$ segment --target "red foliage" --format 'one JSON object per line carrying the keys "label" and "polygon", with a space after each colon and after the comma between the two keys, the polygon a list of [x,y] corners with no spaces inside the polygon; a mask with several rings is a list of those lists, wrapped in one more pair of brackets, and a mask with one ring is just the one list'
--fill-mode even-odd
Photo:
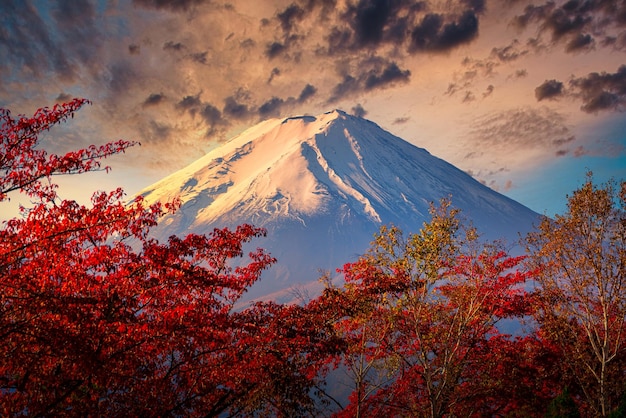
{"label": "red foliage", "polygon": [[243,260],[243,244],[266,233],[261,229],[244,224],[235,230],[217,229],[207,235],[189,235],[184,238],[172,237],[164,244],[148,237],[149,229],[171,205],[146,207],[140,197],[125,205],[122,190],[94,194],[90,208],[71,201],[58,201],[51,175],[80,173],[100,168],[100,158],[123,151],[133,143],[122,141],[58,156],[36,149],[39,134],[74,114],[86,101],[78,99],[64,105],[38,110],[34,117],[13,119],[7,110],[0,111],[3,123],[0,133],[0,202],[14,189],[28,194],[37,203],[20,218],[10,220],[0,230],[0,415],[98,416],[214,416],[227,412],[264,410],[278,415],[312,407],[309,391],[316,384],[327,337],[310,314],[296,307],[260,306],[236,312],[233,305],[274,259],[260,249],[250,253],[247,261]]}
{"label": "red foliage", "polygon": [[[454,229],[445,230],[434,242],[430,238],[438,235],[421,232],[403,241],[396,229],[384,230],[385,235],[378,236],[374,248],[357,262],[344,267],[346,286],[337,293],[345,314],[336,324],[349,345],[342,360],[354,380],[354,389],[347,407],[338,416],[490,416],[524,407],[529,414],[538,414],[555,393],[549,391],[544,398],[538,393],[546,390],[529,381],[544,363],[533,363],[536,358],[524,352],[535,339],[517,339],[501,333],[496,326],[502,319],[520,317],[530,313],[523,285],[533,274],[518,268],[523,257],[513,257],[489,247],[477,253],[468,252],[463,245],[458,245]],[[428,232],[454,223],[452,212],[449,218],[437,218],[435,223],[426,226]],[[449,251],[443,257],[442,246],[447,244]],[[516,392],[524,393],[528,399],[521,399]],[[542,347],[535,344],[538,353]]]}

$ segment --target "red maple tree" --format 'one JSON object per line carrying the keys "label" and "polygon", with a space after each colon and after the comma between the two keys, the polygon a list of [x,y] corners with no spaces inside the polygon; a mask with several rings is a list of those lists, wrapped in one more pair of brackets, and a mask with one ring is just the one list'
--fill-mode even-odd
{"label": "red maple tree", "polygon": [[346,308],[345,315],[336,324],[349,344],[343,361],[353,380],[354,387],[349,404],[339,416],[490,416],[506,408],[508,403],[502,391],[504,375],[492,375],[511,355],[511,346],[521,346],[520,341],[500,332],[496,325],[504,319],[519,317],[527,313],[523,283],[533,275],[519,267],[523,257],[512,257],[495,245],[478,244],[476,232],[470,228],[463,234],[456,210],[450,208],[450,201],[444,200],[439,208],[433,208],[431,221],[420,231],[405,238],[397,228],[383,228],[370,249],[360,260],[343,268],[346,284],[335,292],[338,303]]}
{"label": "red maple tree", "polygon": [[122,190],[94,193],[90,207],[58,198],[54,174],[74,174],[99,169],[102,158],[125,151],[133,142],[120,141],[56,156],[38,148],[40,133],[65,120],[88,101],[78,98],[68,103],[38,110],[33,117],[13,118],[8,110],[0,110],[0,203],[13,191],[23,192],[35,203],[20,216],[5,223],[0,230],[0,415],[66,416],[216,416],[225,412],[289,414],[313,409],[315,405],[309,394],[319,382],[326,335],[304,308],[261,305],[237,311],[233,307],[247,289],[275,259],[259,248],[243,260],[243,244],[266,233],[261,229],[245,224],[233,230],[217,229],[207,235],[172,237],[164,244],[149,237],[148,232],[164,212],[175,209],[176,203],[146,206],[140,197],[127,204]]}

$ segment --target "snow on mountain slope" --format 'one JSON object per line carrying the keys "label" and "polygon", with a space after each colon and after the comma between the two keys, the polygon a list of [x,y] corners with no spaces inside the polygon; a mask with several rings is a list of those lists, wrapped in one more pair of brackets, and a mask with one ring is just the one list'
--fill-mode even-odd
{"label": "snow on mountain slope", "polygon": [[503,238],[512,243],[538,223],[539,215],[518,203],[488,188],[448,163],[383,130],[372,122],[336,110],[315,117],[307,116],[268,120],[249,129],[188,166],[140,192],[148,202],[182,199],[180,211],[164,218],[152,234],[161,239],[176,234],[209,232],[215,227],[234,226],[246,222],[268,229],[268,237],[253,243],[270,251],[279,261],[250,292],[249,298],[288,297],[289,288],[302,286],[315,292],[320,270],[332,271],[364,252],[381,224],[394,224],[406,232],[416,232],[428,218],[429,204],[450,196],[454,205],[489,239]]}

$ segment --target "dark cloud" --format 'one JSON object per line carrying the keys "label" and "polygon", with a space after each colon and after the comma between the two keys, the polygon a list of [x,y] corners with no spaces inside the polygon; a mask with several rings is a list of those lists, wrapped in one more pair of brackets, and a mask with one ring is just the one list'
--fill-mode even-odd
{"label": "dark cloud", "polygon": [[505,63],[514,61],[530,52],[526,49],[522,50],[519,49],[519,41],[515,40],[510,44],[504,47],[493,47],[490,56],[496,58],[500,61]]}
{"label": "dark cloud", "polygon": [[225,103],[223,111],[226,117],[231,117],[237,119],[244,119],[250,116],[250,112],[247,105],[238,102],[234,96],[230,96],[225,99]]}
{"label": "dark cloud", "polygon": [[339,100],[341,98],[362,90],[362,88],[358,80],[349,74],[345,74],[341,82],[336,85],[333,89],[333,95],[329,101],[332,102]]}
{"label": "dark cloud", "polygon": [[193,116],[199,111],[202,104],[200,97],[201,92],[194,96],[186,96],[179,102],[175,105],[178,109],[189,113]]}
{"label": "dark cloud", "polygon": [[543,25],[551,32],[554,39],[559,39],[564,36],[571,33],[576,33],[582,30],[587,24],[591,22],[591,17],[583,14],[576,14],[571,11],[562,8],[558,8],[548,15],[545,19]]}
{"label": "dark cloud", "polygon": [[368,113],[360,103],[359,103],[354,106],[353,106],[351,110],[351,114],[357,117],[362,118],[366,116],[367,114]]}
{"label": "dark cloud", "polygon": [[438,52],[447,51],[455,47],[473,40],[478,35],[478,19],[476,15],[473,11],[468,10],[456,21],[445,23],[443,15],[434,13],[427,14],[422,20],[420,24],[413,29],[411,33],[411,41],[410,50],[414,52],[417,51],[425,51]]}
{"label": "dark cloud", "polygon": [[279,116],[281,108],[285,102],[284,99],[279,98],[275,96],[270,99],[261,105],[258,109],[259,115],[263,118],[274,116]]}
{"label": "dark cloud", "polygon": [[128,50],[131,55],[139,55],[140,53],[140,46],[135,44],[132,44],[128,45]]}
{"label": "dark cloud", "polygon": [[0,13],[3,25],[0,35],[0,71],[10,76],[17,71],[30,72],[33,76],[38,77],[48,72],[52,72],[64,80],[72,80],[75,76],[75,70],[70,58],[66,54],[65,48],[55,40],[52,34],[48,31],[48,27],[40,15],[39,11],[28,2],[7,0],[0,2]]}
{"label": "dark cloud", "polygon": [[409,80],[411,72],[408,70],[401,70],[395,62],[391,62],[380,73],[375,70],[371,70],[365,79],[364,86],[366,90],[369,90],[381,87],[398,82],[403,83]]}
{"label": "dark cloud", "polygon": [[593,47],[594,43],[594,40],[592,36],[588,34],[582,34],[582,33],[573,37],[566,46],[566,52],[573,52],[582,50],[586,50]]}
{"label": "dark cloud", "polygon": [[281,24],[282,29],[286,32],[290,32],[293,28],[295,22],[301,20],[305,15],[305,10],[298,5],[293,3],[281,12],[277,13],[277,17]]}
{"label": "dark cloud", "polygon": [[[326,37],[327,45],[320,48],[320,52],[329,55],[350,55],[363,49],[376,50],[384,45],[392,45],[399,50],[414,52],[420,51],[433,52],[447,51],[457,46],[470,41],[478,34],[478,14],[485,10],[485,0],[460,0],[461,6],[445,5],[427,1],[403,0],[359,0],[349,2],[343,11],[339,8],[335,8],[333,19],[327,19],[331,24]],[[317,2],[303,0],[298,3],[293,3],[275,17],[285,33],[291,33],[299,22],[307,18],[316,7],[309,4]],[[329,17],[331,8],[323,8],[325,18]],[[443,11],[439,14],[431,11],[433,7]],[[321,11],[317,17],[322,22]],[[284,42],[278,42],[284,46],[289,46]],[[456,9],[461,8],[461,13]]]}
{"label": "dark cloud", "polygon": [[61,0],[51,3],[51,15],[54,22],[54,31],[57,37],[57,47],[65,49],[63,52],[75,66],[85,66],[92,69],[99,64],[99,54],[96,52],[102,47],[104,37],[100,32],[98,25],[98,20],[93,2],[86,0]]}
{"label": "dark cloud", "polygon": [[152,93],[146,98],[142,104],[143,107],[155,106],[161,103],[165,100],[165,95],[162,93]]}
{"label": "dark cloud", "polygon": [[300,94],[297,100],[298,102],[302,103],[304,102],[317,93],[317,89],[312,85],[311,84],[307,84],[303,89]]}
{"label": "dark cloud", "polygon": [[516,26],[523,29],[533,23],[539,24],[540,31],[550,34],[553,42],[565,42],[567,52],[577,52],[593,46],[594,40],[591,34],[604,37],[603,45],[607,39],[615,39],[615,36],[606,33],[614,28],[626,27],[626,2],[609,0],[570,0],[558,6],[554,1],[547,1],[541,5],[530,5],[525,8],[523,13],[515,17],[513,21]]}
{"label": "dark cloud", "polygon": [[286,50],[286,46],[282,43],[276,41],[267,45],[266,49],[265,54],[269,59],[272,59],[284,52]]}
{"label": "dark cloud", "polygon": [[347,74],[343,74],[341,82],[334,87],[329,103],[339,100],[344,97],[370,90],[387,88],[396,84],[400,84],[408,82],[411,74],[410,70],[402,70],[395,61],[389,62],[379,57],[372,57],[361,62],[357,66],[359,73],[355,75]]}
{"label": "dark cloud", "polygon": [[626,102],[626,65],[622,65],[615,73],[591,73],[584,77],[571,79],[569,83],[574,95],[581,98],[583,102],[581,109],[586,112],[593,113],[604,110],[621,110]]}
{"label": "dark cloud", "polygon": [[169,41],[163,44],[163,50],[178,51],[185,49],[185,47],[182,43],[178,42]]}
{"label": "dark cloud", "polygon": [[547,80],[535,89],[535,96],[538,101],[546,99],[554,99],[560,97],[563,93],[564,86],[562,82],[552,79],[554,80]]}
{"label": "dark cloud", "polygon": [[526,6],[523,13],[521,15],[517,15],[513,20],[513,24],[521,29],[525,28],[531,23],[544,20],[548,17],[551,11],[554,10],[555,6],[554,2],[549,2],[543,5],[537,6],[533,4]]}
{"label": "dark cloud", "polygon": [[281,72],[279,68],[275,67],[274,67],[271,72],[270,76],[268,79],[268,84],[272,84],[271,83],[276,76],[280,75]]}
{"label": "dark cloud", "polygon": [[356,43],[360,46],[373,45],[380,43],[383,38],[383,32],[391,19],[396,13],[400,5],[398,1],[364,0],[360,0],[357,5],[351,7],[347,14],[349,20],[352,24],[355,36]]}
{"label": "dark cloud", "polygon": [[194,6],[199,5],[205,3],[210,3],[210,0],[133,0],[133,4],[146,8],[150,8],[160,10],[166,10],[175,12],[186,11]]}
{"label": "dark cloud", "polygon": [[223,123],[221,111],[211,104],[204,104],[199,113],[202,118],[209,126],[213,127],[219,124]]}
{"label": "dark cloud", "polygon": [[205,52],[191,53],[188,57],[193,61],[202,64],[207,64],[207,61],[208,51],[203,51]]}

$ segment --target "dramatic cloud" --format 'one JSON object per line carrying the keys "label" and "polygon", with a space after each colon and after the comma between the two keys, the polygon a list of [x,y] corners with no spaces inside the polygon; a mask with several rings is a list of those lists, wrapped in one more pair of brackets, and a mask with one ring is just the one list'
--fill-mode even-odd
{"label": "dramatic cloud", "polygon": [[594,44],[594,40],[591,35],[587,34],[582,34],[582,33],[574,36],[571,40],[566,46],[566,52],[573,52],[582,50],[586,50],[592,48]]}
{"label": "dramatic cloud", "polygon": [[595,43],[594,35],[605,38],[602,43],[607,44],[616,39],[616,35],[626,26],[626,3],[619,1],[593,0],[570,0],[558,5],[552,0],[538,6],[528,5],[522,14],[515,17],[513,21],[516,26],[523,29],[534,23],[539,25],[540,30],[549,34],[553,42],[564,42],[566,52],[576,52],[592,48]]}
{"label": "dramatic cloud", "polygon": [[250,117],[250,112],[247,105],[242,103],[239,103],[235,97],[230,96],[225,99],[225,105],[223,111],[226,116],[231,117],[235,119],[244,119]]}
{"label": "dramatic cloud", "polygon": [[190,113],[193,117],[199,111],[202,105],[200,98],[200,92],[197,96],[187,96],[177,103],[176,107],[181,110]]}
{"label": "dramatic cloud", "polygon": [[114,137],[136,139],[144,144],[135,158],[137,169],[159,167],[158,175],[196,159],[232,132],[239,132],[265,118],[321,113],[337,106],[387,126],[396,125],[402,136],[455,164],[468,162],[466,168],[495,178],[521,162],[535,166],[556,155],[568,158],[596,151],[584,133],[592,130],[587,126],[617,120],[626,103],[626,69],[620,67],[626,47],[626,1],[591,0],[287,0],[283,1],[209,0],[118,0],[110,3],[93,0],[60,0],[51,2],[28,0],[0,0],[0,105],[28,114],[38,107],[85,96],[93,102],[73,124],[73,137],[91,143]]}
{"label": "dramatic cloud", "polygon": [[282,107],[285,102],[284,99],[275,96],[270,99],[261,105],[258,110],[259,114],[262,118],[265,118],[273,116],[279,116],[280,112],[280,108]]}
{"label": "dramatic cloud", "polygon": [[141,7],[157,9],[162,9],[177,12],[184,11],[188,10],[194,6],[199,5],[205,3],[210,3],[210,0],[133,0],[133,3]]}
{"label": "dramatic cloud", "polygon": [[405,83],[409,81],[411,73],[409,70],[401,70],[395,62],[388,62],[380,58],[372,58],[361,62],[355,75],[348,74],[344,74],[341,82],[337,84],[333,90],[333,94],[329,100],[331,103],[345,97],[357,93],[374,89],[385,88],[397,84]]}
{"label": "dramatic cloud", "polygon": [[555,80],[547,80],[535,89],[535,96],[538,101],[546,99],[553,99],[558,97],[563,94],[563,83],[559,81]]}
{"label": "dramatic cloud", "polygon": [[307,84],[303,89],[300,94],[298,98],[298,102],[304,102],[313,96],[317,93],[317,89],[312,85],[311,84]]}
{"label": "dramatic cloud", "polygon": [[591,73],[584,77],[573,78],[569,81],[567,90],[562,82],[555,80],[547,80],[535,89],[535,95],[538,101],[545,99],[551,99],[560,97],[566,94],[571,97],[582,100],[583,103],[581,109],[588,113],[596,113],[600,111],[613,110],[623,110],[626,100],[626,65],[619,67],[616,73]]}
{"label": "dramatic cloud", "polygon": [[467,11],[456,21],[445,23],[444,17],[439,14],[429,14],[425,16],[419,25],[412,30],[410,50],[414,52],[417,51],[429,51],[433,52],[446,51],[462,44],[467,43],[474,39],[478,33],[478,18],[473,11]]}
{"label": "dramatic cloud", "polygon": [[583,101],[582,110],[589,113],[594,113],[603,110],[621,110],[626,102],[626,65],[620,67],[616,73],[591,73],[584,77],[572,79],[570,82],[570,86]]}

